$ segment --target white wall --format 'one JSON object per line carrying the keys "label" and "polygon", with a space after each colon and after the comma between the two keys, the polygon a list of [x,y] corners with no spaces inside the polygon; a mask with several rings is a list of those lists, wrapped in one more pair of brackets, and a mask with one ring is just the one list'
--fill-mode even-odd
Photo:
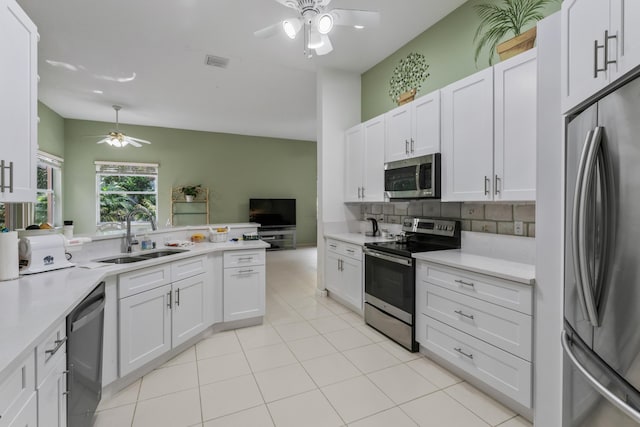
{"label": "white wall", "polygon": [[561,112],[560,45],[560,11],[539,22],[537,31],[538,63],[537,188],[536,221],[536,270],[534,328],[534,426],[539,427],[562,426],[562,353],[560,338],[563,323],[564,186],[564,123]]}
{"label": "white wall", "polygon": [[[323,273],[324,265],[324,237],[325,229],[332,231],[346,231],[346,223],[357,218],[345,207],[343,190],[344,184],[344,130],[361,122],[361,85],[360,74],[328,69],[319,69],[317,76],[317,141],[318,181],[317,185],[318,203],[317,227],[318,265],[318,289],[324,289],[324,277]],[[339,229],[344,226],[344,230]]]}

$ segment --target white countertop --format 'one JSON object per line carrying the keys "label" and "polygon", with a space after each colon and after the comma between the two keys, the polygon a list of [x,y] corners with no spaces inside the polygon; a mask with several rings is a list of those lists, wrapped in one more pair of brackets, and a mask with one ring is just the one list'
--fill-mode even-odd
{"label": "white countertop", "polygon": [[366,236],[360,233],[327,233],[323,236],[326,238],[329,238],[363,246],[365,243],[393,241],[395,238],[390,238],[378,236],[375,237],[371,236]]}
{"label": "white countertop", "polygon": [[[117,265],[113,264],[93,269],[77,267],[25,276],[11,281],[0,282],[0,356],[0,382],[16,368],[23,357],[56,326],[63,321],[76,305],[80,302],[106,277],[137,269],[174,261],[211,252],[233,250],[266,248],[270,245],[260,240],[217,243],[199,243],[183,249],[189,249],[183,253],[148,260],[135,263]],[[104,257],[114,254],[105,253]]]}
{"label": "white countertop", "polygon": [[535,284],[535,265],[504,260],[502,259],[483,256],[466,252],[461,249],[454,249],[452,250],[436,251],[412,254],[414,258],[435,263],[501,278],[529,285]]}

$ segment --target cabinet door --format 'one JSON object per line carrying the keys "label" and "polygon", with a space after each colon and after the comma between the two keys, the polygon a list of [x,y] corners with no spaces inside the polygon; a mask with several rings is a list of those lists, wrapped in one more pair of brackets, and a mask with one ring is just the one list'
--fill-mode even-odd
{"label": "cabinet door", "polygon": [[224,320],[225,322],[263,316],[265,312],[265,271],[264,266],[253,266],[251,267],[226,268],[224,272]]}
{"label": "cabinet door", "polygon": [[12,179],[13,191],[6,190],[0,193],[0,202],[35,202],[36,188],[37,113],[37,28],[14,0],[0,0],[0,69],[2,73],[0,79],[0,115],[2,119],[2,138],[0,142],[0,160],[4,161],[7,168],[12,161],[13,165],[12,172],[4,170],[4,181],[7,186]]}
{"label": "cabinet door", "polygon": [[124,376],[171,349],[171,324],[172,288],[169,284],[119,300],[120,321],[119,328],[119,360],[120,376]]}
{"label": "cabinet door", "polygon": [[173,301],[172,324],[172,346],[175,347],[201,332],[206,328],[205,315],[205,290],[206,284],[205,282],[206,274],[202,274],[192,277],[173,283]]}
{"label": "cabinet door", "polygon": [[536,192],[536,149],[537,73],[536,50],[532,49],[526,52],[494,66],[495,92],[495,123],[493,192],[495,200],[515,200],[522,201],[535,200]]}
{"label": "cabinet door", "polygon": [[611,32],[615,32],[618,36],[617,50],[617,57],[618,65],[612,69],[616,72],[614,77],[618,77],[630,71],[640,64],[640,26],[637,25],[640,20],[640,2],[636,0],[612,0],[611,17]]}
{"label": "cabinet door", "polygon": [[[563,99],[563,112],[567,111],[584,101],[606,85],[609,80],[609,71],[595,72],[596,68],[604,68],[604,49],[596,49],[594,45],[596,41],[600,45],[604,44],[604,32],[609,29],[610,5],[610,0],[565,0],[562,4],[562,77]],[[613,57],[614,51],[608,56]],[[616,48],[613,42],[610,46]]]}
{"label": "cabinet door", "polygon": [[342,288],[342,277],[340,269],[341,265],[341,258],[335,253],[326,250],[325,265],[325,286],[330,292],[335,293],[342,297],[344,296],[344,291]]}
{"label": "cabinet door", "polygon": [[342,280],[344,292],[343,297],[344,299],[360,311],[363,311],[363,291],[362,268],[362,263],[363,262],[348,258],[342,258]]}
{"label": "cabinet door", "polygon": [[384,201],[384,154],[385,132],[385,125],[384,116],[379,116],[368,121],[363,124],[364,140],[364,162],[363,169],[364,173],[362,193],[362,200],[369,202],[380,202]]}
{"label": "cabinet door", "polygon": [[492,200],[491,188],[493,171],[493,68],[488,68],[441,89],[442,100],[442,201],[481,201]]}
{"label": "cabinet door", "polygon": [[66,397],[66,359],[64,353],[59,353],[53,361],[55,365],[53,369],[40,385],[37,392],[38,412],[39,423],[41,426],[62,427],[67,426],[67,421],[66,406],[67,402]]}
{"label": "cabinet door", "polygon": [[37,403],[36,394],[34,391],[27,403],[16,416],[7,426],[10,427],[38,427],[38,410]]}
{"label": "cabinet door", "polygon": [[386,128],[385,155],[385,162],[402,160],[411,156],[411,142],[412,134],[411,123],[412,103],[409,103],[396,108],[385,114]]}
{"label": "cabinet door", "polygon": [[410,149],[412,157],[421,156],[430,154],[440,152],[440,91],[436,91],[419,98],[411,103],[413,112],[412,123],[412,137],[410,140]]}
{"label": "cabinet door", "polygon": [[344,193],[345,201],[350,202],[363,200],[361,194],[363,185],[364,151],[364,134],[362,125],[359,125],[345,132],[345,184]]}

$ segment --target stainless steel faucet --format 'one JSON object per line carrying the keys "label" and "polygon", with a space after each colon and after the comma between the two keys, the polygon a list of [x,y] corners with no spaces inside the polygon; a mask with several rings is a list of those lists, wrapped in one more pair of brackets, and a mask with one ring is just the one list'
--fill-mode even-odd
{"label": "stainless steel faucet", "polygon": [[126,252],[129,253],[131,252],[131,246],[138,243],[132,239],[131,232],[131,223],[132,219],[135,215],[140,213],[145,215],[149,219],[153,231],[157,229],[154,215],[147,209],[142,206],[137,206],[128,213],[126,217],[126,238],[125,242],[126,246]]}

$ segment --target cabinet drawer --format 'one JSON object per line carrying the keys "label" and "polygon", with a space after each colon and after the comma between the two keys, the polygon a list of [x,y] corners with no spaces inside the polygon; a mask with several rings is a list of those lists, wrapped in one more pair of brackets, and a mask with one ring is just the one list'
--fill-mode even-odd
{"label": "cabinet drawer", "polygon": [[433,319],[421,313],[418,317],[417,339],[423,346],[453,364],[528,408],[531,408],[531,372],[532,374],[531,363],[526,361]]}
{"label": "cabinet drawer", "polygon": [[418,283],[417,296],[417,313],[422,313],[487,342],[531,362],[532,324],[531,316],[446,289],[427,283]]}
{"label": "cabinet drawer", "polygon": [[162,265],[145,268],[125,273],[119,275],[119,298],[123,298],[143,292],[167,284],[171,282],[171,264],[164,264]]}
{"label": "cabinet drawer", "polygon": [[260,249],[258,250],[246,250],[228,251],[224,252],[224,268],[230,268],[248,266],[261,265],[265,264],[265,249]]}
{"label": "cabinet drawer", "polygon": [[29,399],[35,390],[35,362],[33,350],[32,350],[14,372],[0,384],[0,426],[6,426],[15,417]]}
{"label": "cabinet drawer", "polygon": [[36,348],[36,383],[39,387],[41,383],[53,369],[57,359],[53,356],[66,353],[66,320],[57,325],[55,330],[50,333]]}
{"label": "cabinet drawer", "polygon": [[206,272],[206,254],[201,256],[193,257],[173,262],[171,265],[171,280],[172,282],[180,280]]}
{"label": "cabinet drawer", "polygon": [[362,260],[362,247],[358,245],[340,241],[332,239],[327,239],[327,249],[331,252],[358,260]]}
{"label": "cabinet drawer", "polygon": [[416,274],[418,283],[427,282],[467,295],[530,315],[532,314],[532,287],[511,281],[458,269],[451,268],[439,265],[435,266],[427,262],[418,262]]}

